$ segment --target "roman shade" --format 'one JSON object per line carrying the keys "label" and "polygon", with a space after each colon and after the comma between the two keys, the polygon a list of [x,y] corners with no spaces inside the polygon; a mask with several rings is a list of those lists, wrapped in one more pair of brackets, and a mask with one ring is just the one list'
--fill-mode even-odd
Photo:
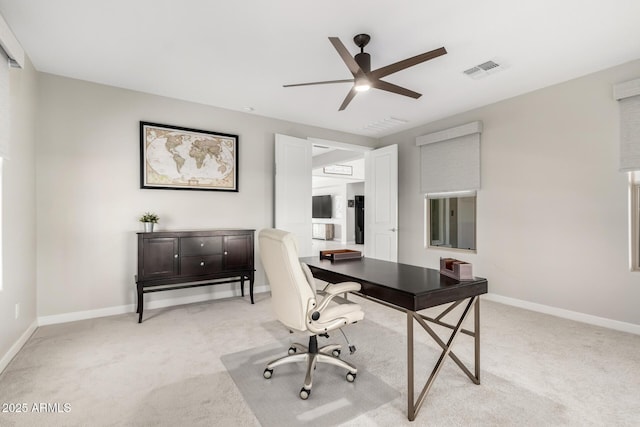
{"label": "roman shade", "polygon": [[629,171],[640,170],[640,78],[623,83],[614,86],[614,98],[619,101],[620,111],[620,158],[619,171]]}
{"label": "roman shade", "polygon": [[460,191],[476,190],[480,188],[480,137],[482,130],[482,121],[477,121],[441,131],[420,136],[416,138],[416,145],[420,147],[421,165],[421,192],[427,194]]}

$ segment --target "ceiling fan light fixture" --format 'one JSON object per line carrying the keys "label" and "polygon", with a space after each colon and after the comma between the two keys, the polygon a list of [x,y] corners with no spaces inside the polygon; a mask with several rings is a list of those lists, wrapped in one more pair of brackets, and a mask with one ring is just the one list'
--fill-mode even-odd
{"label": "ceiling fan light fixture", "polygon": [[359,92],[363,92],[367,91],[371,88],[371,84],[368,78],[364,77],[360,77],[355,80],[355,82],[354,89]]}

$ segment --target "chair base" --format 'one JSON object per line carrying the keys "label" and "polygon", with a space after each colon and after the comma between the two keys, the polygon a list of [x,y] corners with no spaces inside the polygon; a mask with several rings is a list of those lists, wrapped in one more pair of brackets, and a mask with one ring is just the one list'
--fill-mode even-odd
{"label": "chair base", "polygon": [[297,343],[293,343],[289,349],[289,355],[279,358],[268,363],[264,373],[265,378],[270,378],[274,367],[289,363],[305,362],[307,366],[303,388],[301,389],[300,396],[303,400],[309,397],[312,385],[313,376],[317,363],[325,363],[344,368],[348,370],[347,377],[347,381],[354,382],[357,372],[357,368],[351,364],[336,357],[340,354],[341,345],[335,344],[331,344],[318,348],[316,335],[309,336],[309,345],[307,346]]}

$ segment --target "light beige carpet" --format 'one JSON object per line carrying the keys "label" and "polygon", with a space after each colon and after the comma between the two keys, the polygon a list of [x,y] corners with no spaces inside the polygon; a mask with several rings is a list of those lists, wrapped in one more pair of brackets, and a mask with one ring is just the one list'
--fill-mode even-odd
{"label": "light beige carpet", "polygon": [[[221,361],[223,355],[286,341],[289,333],[279,326],[270,310],[268,294],[256,295],[256,305],[239,298],[147,311],[143,324],[137,324],[135,313],[39,328],[0,376],[0,403],[69,404],[69,412],[21,413],[0,413],[0,426],[256,426],[260,424]],[[345,423],[350,426],[467,426],[471,425],[512,426],[566,425],[573,426],[638,426],[640,418],[640,337],[552,317],[490,302],[482,302],[482,385],[476,386],[448,359],[415,422],[406,420],[405,319],[404,314],[360,299],[366,313],[366,319],[383,325],[389,336],[376,337],[374,342],[358,340],[353,331],[350,336],[358,347],[357,356],[365,358],[366,370],[398,391],[398,397]],[[426,378],[440,350],[425,334],[420,334],[423,370],[416,373]],[[461,336],[456,344],[456,353],[464,360],[471,360],[473,344],[469,337]]]}

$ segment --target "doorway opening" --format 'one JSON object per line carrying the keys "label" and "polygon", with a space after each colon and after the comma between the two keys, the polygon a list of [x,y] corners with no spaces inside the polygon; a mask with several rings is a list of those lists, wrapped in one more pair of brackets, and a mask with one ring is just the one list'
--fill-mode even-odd
{"label": "doorway opening", "polygon": [[[313,238],[312,207],[313,203],[312,180],[312,171],[321,167],[324,175],[328,175],[326,169],[344,173],[349,170],[342,162],[351,161],[344,158],[334,158],[342,151],[354,151],[364,155],[365,194],[364,225],[364,254],[368,257],[392,261],[397,261],[398,238],[397,234],[398,202],[398,146],[394,144],[376,149],[368,147],[309,138],[305,139],[279,134],[275,134],[275,227],[295,234],[298,244],[298,253],[302,256],[312,256],[317,253],[312,247]],[[312,145],[322,145],[335,148],[335,153],[329,152],[320,158],[312,160]],[[339,201],[348,208],[349,203],[346,195]],[[338,241],[340,245],[349,244],[342,242],[342,237]],[[323,242],[335,242],[335,232],[334,238]],[[346,233],[343,240],[349,241]],[[348,221],[355,227],[355,222]]]}
{"label": "doorway opening", "polygon": [[357,250],[364,253],[364,202],[365,180],[365,164],[363,151],[354,151],[329,141],[312,141],[312,251],[317,254],[320,250],[341,249],[348,249]]}

